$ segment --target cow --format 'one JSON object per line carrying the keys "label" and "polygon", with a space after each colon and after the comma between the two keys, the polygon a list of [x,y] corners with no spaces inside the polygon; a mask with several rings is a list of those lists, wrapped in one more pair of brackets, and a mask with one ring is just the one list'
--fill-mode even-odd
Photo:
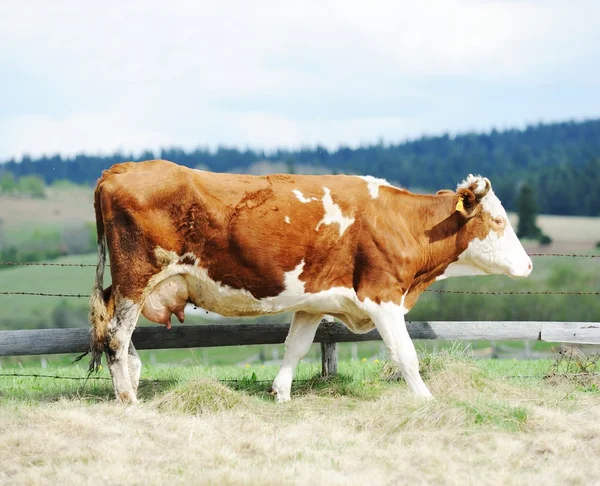
{"label": "cow", "polygon": [[[452,190],[441,190],[431,195],[415,194],[373,176],[272,174],[264,176],[218,173],[187,168],[166,160],[119,163],[104,171],[96,185],[94,201],[98,240],[97,270],[90,303],[91,339],[90,371],[97,370],[105,352],[117,401],[135,403],[142,364],[130,338],[141,313],[149,320],[170,328],[173,313],[181,323],[188,303],[225,316],[260,316],[288,312],[295,313],[286,339],[284,360],[270,390],[279,402],[288,402],[295,369],[307,352],[323,316],[334,316],[357,334],[377,329],[413,395],[427,400],[433,397],[419,374],[418,357],[405,325],[405,317],[425,288],[437,280],[454,276],[504,274],[513,277],[528,277],[533,265],[513,230],[506,213],[487,178],[470,174]],[[107,247],[109,252],[112,286],[102,288]]]}

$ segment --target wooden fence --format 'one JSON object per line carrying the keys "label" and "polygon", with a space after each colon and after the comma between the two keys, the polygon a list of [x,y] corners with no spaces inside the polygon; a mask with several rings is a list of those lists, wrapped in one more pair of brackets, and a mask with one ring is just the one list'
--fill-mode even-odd
{"label": "wooden fence", "polygon": [[[424,321],[406,323],[411,339],[464,340],[539,340],[549,342],[587,344],[600,344],[600,323],[596,322],[495,321]],[[250,345],[280,344],[284,342],[289,329],[289,324],[219,324],[215,325],[174,326],[170,331],[162,327],[137,327],[132,338],[137,349],[163,349]],[[89,345],[89,328],[72,328],[68,329],[51,329],[0,331],[0,356],[16,356],[79,353],[85,352]],[[336,342],[357,342],[382,340],[376,329],[366,334],[354,334],[340,323],[323,320],[315,336],[315,342],[321,342],[323,374],[335,374],[337,369]]]}

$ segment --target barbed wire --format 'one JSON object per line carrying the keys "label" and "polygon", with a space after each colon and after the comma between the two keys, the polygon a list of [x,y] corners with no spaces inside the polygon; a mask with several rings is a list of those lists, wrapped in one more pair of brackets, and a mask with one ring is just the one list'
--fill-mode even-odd
{"label": "barbed wire", "polygon": [[[82,377],[75,377],[56,375],[50,375],[34,373],[27,374],[11,373],[0,373],[0,377],[8,378],[8,377],[31,378],[61,379],[66,380],[79,381],[96,380],[102,381],[111,380],[111,377],[86,376]],[[229,379],[222,379],[214,378],[221,383],[236,383],[261,384],[272,383],[274,379],[268,380],[252,380],[251,378]],[[170,381],[169,377],[164,379],[140,379],[140,384],[158,383],[162,381]],[[197,380],[197,378],[191,378],[187,379],[177,379],[178,382],[192,382]],[[300,380],[294,380],[294,383],[308,383],[315,380],[305,379]]]}
{"label": "barbed wire", "polygon": [[478,295],[593,295],[600,296],[600,291],[596,292],[587,292],[565,291],[462,291],[456,290],[434,289],[426,289],[425,292],[444,293]]}
{"label": "barbed wire", "polygon": [[[54,267],[78,267],[82,268],[89,267],[96,267],[98,264],[72,263],[63,263],[41,262],[26,262],[4,261],[0,261],[0,266],[31,266]],[[533,253],[528,255],[531,257],[558,257],[581,258],[600,258],[600,254],[553,253]],[[109,267],[110,263],[105,265]]]}
{"label": "barbed wire", "polygon": [[[40,262],[24,262],[4,261],[0,261],[0,266],[35,266],[52,267],[50,266],[59,267],[96,267],[96,264],[72,263],[62,263]],[[110,266],[108,263],[106,266]]]}
{"label": "barbed wire", "polygon": [[[590,292],[584,291],[580,292],[576,291],[468,291],[437,289],[427,289],[423,291],[426,292],[456,294],[477,295],[561,295],[595,296],[600,296],[600,291],[594,292]],[[49,297],[74,298],[89,298],[90,294],[68,294],[54,293],[32,292],[10,291],[1,291],[0,295],[38,296]]]}
{"label": "barbed wire", "polygon": [[575,254],[555,253],[533,253],[528,255],[531,257],[562,257],[583,258],[600,258],[600,254]]}
{"label": "barbed wire", "polygon": [[33,292],[11,291],[1,291],[0,295],[12,295],[33,296],[56,297],[79,298],[88,298],[91,296],[88,294],[67,294],[53,293]]}
{"label": "barbed wire", "polygon": [[[103,381],[109,381],[112,377],[96,377],[92,376],[78,377],[73,377],[57,375],[49,375],[33,373],[29,374],[9,373],[0,373],[0,377],[36,378],[57,379],[77,381],[86,381],[90,380]],[[274,380],[252,380],[251,378],[229,379],[214,379],[221,383],[252,384],[271,384]],[[548,375],[504,375],[500,378],[515,379],[545,379]],[[591,372],[589,373],[566,373],[563,375],[569,377],[590,376],[600,376],[600,372]],[[171,380],[168,378],[163,379],[140,379],[140,385],[156,383]],[[295,378],[294,383],[299,384],[314,382],[316,379],[306,379],[296,380]],[[197,378],[192,378],[188,379],[178,379],[175,381],[187,383],[197,381]],[[386,381],[384,378],[380,381]]]}

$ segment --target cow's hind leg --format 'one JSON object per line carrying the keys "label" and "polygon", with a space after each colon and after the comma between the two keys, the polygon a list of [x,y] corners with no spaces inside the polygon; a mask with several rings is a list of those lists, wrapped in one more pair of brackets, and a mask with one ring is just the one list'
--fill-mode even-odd
{"label": "cow's hind leg", "polygon": [[406,328],[404,315],[405,311],[403,307],[390,303],[386,303],[379,305],[373,303],[369,307],[368,311],[380,334],[387,347],[391,359],[397,365],[411,392],[417,396],[426,399],[431,399],[432,395],[423,381],[420,375],[418,357],[413,343]]}
{"label": "cow's hind leg", "polygon": [[129,375],[132,387],[135,394],[137,395],[141,372],[142,365],[141,360],[138,353],[134,346],[132,341],[130,341],[128,351],[128,367]]}
{"label": "cow's hind leg", "polygon": [[[139,315],[140,307],[135,303],[127,299],[120,299],[116,302],[115,313],[108,326],[108,345],[106,350],[107,360],[113,383],[117,400],[124,403],[137,403],[136,393],[141,363],[131,343],[131,337]],[[135,354],[130,364],[130,348]]]}
{"label": "cow's hind leg", "polygon": [[285,342],[285,353],[282,365],[273,383],[272,390],[278,402],[284,402],[290,400],[291,386],[295,370],[299,362],[307,353],[314,339],[315,334],[323,315],[319,314],[311,314],[303,312],[296,312],[293,319],[288,335]]}

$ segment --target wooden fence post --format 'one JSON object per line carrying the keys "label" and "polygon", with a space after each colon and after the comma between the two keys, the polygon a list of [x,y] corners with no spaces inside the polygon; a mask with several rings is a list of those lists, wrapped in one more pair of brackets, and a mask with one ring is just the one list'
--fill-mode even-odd
{"label": "wooden fence post", "polygon": [[333,342],[322,342],[321,345],[322,369],[322,376],[331,376],[337,374],[337,343]]}

